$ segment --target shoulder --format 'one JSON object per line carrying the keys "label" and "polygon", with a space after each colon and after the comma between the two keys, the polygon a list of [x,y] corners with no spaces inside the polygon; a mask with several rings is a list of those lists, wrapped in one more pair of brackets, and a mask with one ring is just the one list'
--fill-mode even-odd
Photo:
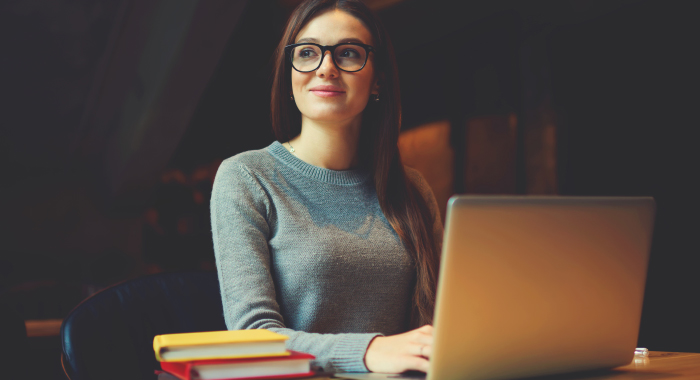
{"label": "shoulder", "polygon": [[217,177],[225,178],[234,175],[244,175],[252,177],[265,177],[272,172],[278,163],[274,156],[270,153],[270,148],[275,146],[275,142],[269,146],[261,149],[246,151],[223,160],[217,171]]}
{"label": "shoulder", "polygon": [[268,148],[261,149],[248,151],[237,154],[224,160],[221,165],[219,170],[239,170],[243,169],[252,172],[262,171],[274,164],[275,160],[268,150]]}
{"label": "shoulder", "polygon": [[247,208],[255,208],[262,214],[269,213],[269,200],[265,185],[272,176],[276,160],[272,157],[266,147],[262,149],[248,151],[237,154],[222,161],[217,171],[212,188],[211,200],[212,214],[218,209],[224,207],[228,208],[232,204]]}
{"label": "shoulder", "polygon": [[248,151],[237,154],[222,161],[217,171],[214,183],[214,190],[225,188],[252,187],[250,188],[260,189],[261,182],[265,182],[265,178],[270,177],[274,171],[277,163],[275,159],[270,153],[268,148]]}

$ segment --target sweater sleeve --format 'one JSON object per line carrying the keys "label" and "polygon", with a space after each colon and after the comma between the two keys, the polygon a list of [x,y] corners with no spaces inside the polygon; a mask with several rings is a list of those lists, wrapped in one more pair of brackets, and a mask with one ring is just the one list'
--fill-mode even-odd
{"label": "sweater sleeve", "polygon": [[325,334],[297,331],[286,327],[277,301],[274,281],[271,270],[271,260],[268,242],[271,237],[270,215],[274,212],[274,207],[260,183],[255,178],[241,163],[229,159],[223,162],[217,173],[212,191],[211,206],[212,233],[226,325],[230,330],[263,328],[289,336],[286,348],[316,355],[313,365],[329,372],[368,372],[364,362],[364,356],[371,339],[382,334],[369,333]]}

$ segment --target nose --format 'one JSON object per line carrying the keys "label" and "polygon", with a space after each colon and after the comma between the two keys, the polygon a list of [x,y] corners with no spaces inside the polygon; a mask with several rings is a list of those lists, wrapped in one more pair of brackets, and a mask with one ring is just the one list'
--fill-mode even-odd
{"label": "nose", "polygon": [[332,55],[330,51],[326,51],[322,60],[321,65],[316,71],[316,76],[324,78],[337,78],[339,73],[337,68],[334,63]]}

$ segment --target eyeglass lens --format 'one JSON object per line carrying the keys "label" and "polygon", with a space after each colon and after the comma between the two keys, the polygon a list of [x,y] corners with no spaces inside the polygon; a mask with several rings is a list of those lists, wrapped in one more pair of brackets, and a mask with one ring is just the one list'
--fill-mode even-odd
{"label": "eyeglass lens", "polygon": [[[366,62],[367,52],[363,47],[354,45],[346,44],[348,45],[338,45],[335,49],[333,56],[334,61],[340,69],[347,71],[357,71],[361,69]],[[323,55],[320,47],[313,45],[301,45],[294,48],[292,55],[292,64],[297,70],[305,72],[316,70],[320,65]]]}

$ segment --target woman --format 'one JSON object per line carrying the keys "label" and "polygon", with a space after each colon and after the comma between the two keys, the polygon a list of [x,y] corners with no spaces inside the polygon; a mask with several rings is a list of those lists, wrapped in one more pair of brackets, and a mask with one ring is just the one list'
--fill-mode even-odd
{"label": "woman", "polygon": [[331,372],[402,372],[408,370],[427,371],[432,345],[432,314],[434,306],[442,228],[434,196],[418,172],[401,166],[397,145],[400,122],[399,90],[393,53],[386,34],[375,16],[358,0],[308,0],[293,12],[277,51],[272,96],[272,122],[278,140],[265,149],[242,153],[222,162],[216,177],[211,202],[212,229],[226,322],[229,329],[266,328],[289,336],[287,348],[316,355],[316,366]]}

